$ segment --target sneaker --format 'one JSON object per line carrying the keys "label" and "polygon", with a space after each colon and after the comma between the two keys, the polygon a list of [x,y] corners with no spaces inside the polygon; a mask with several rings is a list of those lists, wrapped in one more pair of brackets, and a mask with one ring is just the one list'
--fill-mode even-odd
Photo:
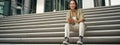
{"label": "sneaker", "polygon": [[67,37],[65,37],[65,41],[64,39],[63,44],[69,44],[69,38]]}
{"label": "sneaker", "polygon": [[83,43],[83,37],[79,36],[79,38],[77,42],[77,44],[78,44],[82,45]]}

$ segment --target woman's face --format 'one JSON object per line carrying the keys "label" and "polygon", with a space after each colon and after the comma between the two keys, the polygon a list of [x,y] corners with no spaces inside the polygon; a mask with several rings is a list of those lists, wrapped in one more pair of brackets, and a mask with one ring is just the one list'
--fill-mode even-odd
{"label": "woman's face", "polygon": [[75,1],[70,1],[70,5],[69,5],[71,10],[75,10],[76,6]]}

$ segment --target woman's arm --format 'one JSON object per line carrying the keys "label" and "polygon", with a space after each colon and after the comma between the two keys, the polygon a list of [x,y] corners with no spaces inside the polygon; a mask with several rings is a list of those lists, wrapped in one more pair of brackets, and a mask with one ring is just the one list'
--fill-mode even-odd
{"label": "woman's arm", "polygon": [[71,24],[75,22],[72,18],[69,18],[68,21],[69,24]]}
{"label": "woman's arm", "polygon": [[78,13],[79,13],[79,20],[77,20],[78,23],[83,22],[85,21],[84,16],[81,8]]}
{"label": "woman's arm", "polygon": [[69,10],[66,16],[66,19],[67,23],[71,24],[75,22],[70,16],[70,10]]}
{"label": "woman's arm", "polygon": [[86,21],[83,19],[79,19],[81,20],[77,20],[78,23]]}

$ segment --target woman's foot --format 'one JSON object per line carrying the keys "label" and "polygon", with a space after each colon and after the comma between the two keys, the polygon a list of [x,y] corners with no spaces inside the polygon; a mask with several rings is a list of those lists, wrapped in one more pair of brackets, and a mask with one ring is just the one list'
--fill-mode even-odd
{"label": "woman's foot", "polygon": [[77,42],[77,44],[82,45],[83,43],[83,37],[81,36],[79,36],[79,38]]}
{"label": "woman's foot", "polygon": [[77,44],[82,45],[83,43],[84,42],[78,41],[77,40]]}
{"label": "woman's foot", "polygon": [[63,44],[68,45],[69,43],[69,38],[67,37],[65,37],[65,41],[64,39]]}

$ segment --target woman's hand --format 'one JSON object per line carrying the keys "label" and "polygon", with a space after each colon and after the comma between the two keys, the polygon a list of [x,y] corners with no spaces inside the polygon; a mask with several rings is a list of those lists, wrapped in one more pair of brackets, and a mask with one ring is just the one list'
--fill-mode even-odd
{"label": "woman's hand", "polygon": [[72,24],[73,23],[76,21],[71,18],[69,18],[68,21],[68,23]]}
{"label": "woman's hand", "polygon": [[80,20],[75,21],[78,23],[85,21],[84,19],[82,19]]}
{"label": "woman's hand", "polygon": [[75,20],[71,18],[69,18],[68,21],[69,24],[75,23],[75,22],[79,23],[85,21],[84,19],[79,20]]}

